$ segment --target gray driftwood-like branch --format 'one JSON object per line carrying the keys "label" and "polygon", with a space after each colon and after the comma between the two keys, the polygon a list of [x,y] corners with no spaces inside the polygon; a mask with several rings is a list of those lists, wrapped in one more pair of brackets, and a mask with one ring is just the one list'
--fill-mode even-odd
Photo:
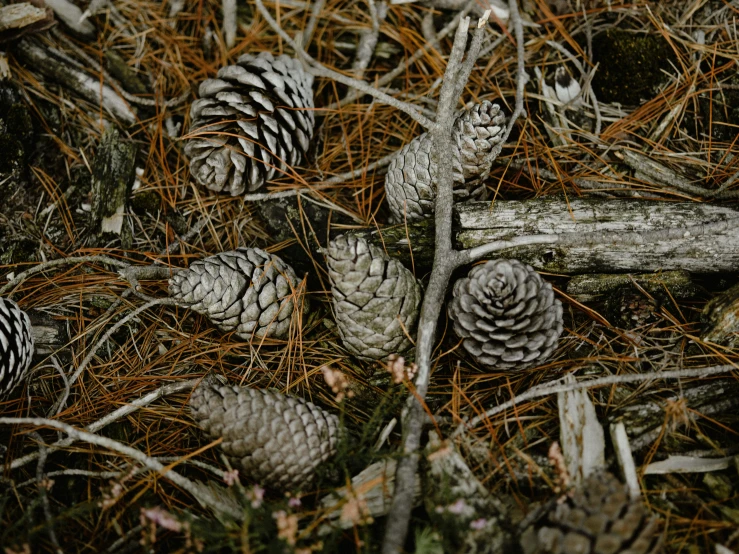
{"label": "gray driftwood-like branch", "polygon": [[[477,249],[489,244],[535,236],[553,237],[549,244],[533,241],[525,245],[495,250],[483,256],[489,258],[515,258],[532,265],[536,270],[561,274],[646,272],[660,270],[684,270],[700,273],[730,272],[739,266],[739,226],[730,225],[723,232],[712,234],[684,233],[661,240],[636,242],[624,240],[624,235],[636,233],[655,233],[665,229],[683,229],[732,220],[739,217],[739,211],[730,207],[688,202],[678,203],[631,200],[614,200],[553,197],[519,201],[480,202],[456,205],[454,209],[453,242],[458,249]],[[410,265],[411,255],[416,266],[428,267],[433,259],[432,221],[424,221],[419,223],[366,232],[367,238]],[[586,240],[586,234],[604,235],[612,239],[595,242]],[[555,243],[554,236],[569,236],[569,243]],[[582,242],[572,242],[575,237],[582,237]]]}
{"label": "gray driftwood-like branch", "polygon": [[32,69],[74,91],[91,102],[101,104],[103,108],[121,122],[130,125],[136,122],[136,115],[127,104],[112,88],[105,84],[101,85],[98,78],[94,78],[78,68],[72,66],[53,52],[36,42],[26,38],[17,43],[16,51],[23,61],[29,65]]}

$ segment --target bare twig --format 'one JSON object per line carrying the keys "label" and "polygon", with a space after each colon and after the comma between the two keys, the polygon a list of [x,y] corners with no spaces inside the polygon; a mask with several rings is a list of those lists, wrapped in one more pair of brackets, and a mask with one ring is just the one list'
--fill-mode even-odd
{"label": "bare twig", "polygon": [[730,364],[710,367],[621,375],[615,375],[568,384],[563,384],[562,379],[532,388],[508,401],[501,404],[477,416],[468,422],[460,424],[451,437],[457,437],[467,429],[471,429],[480,423],[526,401],[547,396],[556,393],[629,383],[644,382],[663,379],[679,379],[695,377],[706,377],[739,370],[737,366]]}
{"label": "bare twig", "polygon": [[201,503],[218,513],[226,514],[238,520],[244,515],[239,511],[234,511],[231,507],[217,499],[211,492],[171,469],[171,465],[166,467],[161,463],[138,450],[107,437],[102,437],[87,431],[79,430],[65,423],[56,420],[41,418],[7,418],[0,418],[0,425],[33,425],[39,427],[49,427],[65,432],[71,439],[79,440],[102,447],[129,457],[137,461],[150,470],[159,473],[165,478],[189,493]]}
{"label": "bare twig", "polygon": [[469,18],[462,19],[456,33],[440,93],[436,123],[430,131],[433,141],[432,156],[437,162],[437,186],[435,204],[435,231],[436,235],[434,262],[429,284],[426,290],[420,312],[416,345],[418,373],[415,383],[415,392],[409,396],[407,411],[403,425],[403,454],[396,471],[396,486],[390,510],[382,548],[383,554],[394,554],[401,551],[407,535],[410,513],[413,506],[413,492],[419,457],[420,438],[424,419],[424,410],[422,403],[428,390],[432,354],[438,318],[451,274],[457,266],[451,240],[452,235],[453,179],[451,164],[446,164],[441,161],[453,150],[452,131],[455,110],[461,91],[460,83],[464,86],[479,54],[489,12],[479,21],[466,62],[461,64],[465,49],[469,26]]}
{"label": "bare twig", "polygon": [[[154,401],[170,394],[188,390],[194,387],[199,381],[194,379],[193,379],[165,385],[130,403],[125,405],[95,422],[87,426],[86,430],[93,433],[147,405],[151,404]],[[38,451],[12,461],[10,464],[10,469],[17,469],[31,462],[39,457]],[[69,438],[60,440],[48,445],[48,451],[52,451],[69,446],[75,442],[76,438]]]}
{"label": "bare twig", "polygon": [[86,263],[102,263],[123,268],[127,268],[131,264],[106,256],[96,255],[90,256],[74,256],[50,261],[39,264],[17,275],[0,289],[0,295],[3,295],[33,275],[40,273],[59,266]]}
{"label": "bare twig", "polygon": [[303,49],[307,49],[311,41],[317,25],[318,20],[325,6],[326,0],[314,0],[310,17],[304,30],[302,39]]}
{"label": "bare twig", "polygon": [[270,26],[284,41],[292,47],[295,52],[307,65],[308,72],[315,76],[334,80],[350,87],[354,88],[363,93],[373,96],[379,101],[394,107],[410,116],[425,128],[429,128],[434,124],[422,114],[418,108],[410,104],[396,99],[380,91],[374,87],[362,81],[346,76],[323,65],[305,52],[280,26],[273,18],[264,5],[262,0],[255,0],[257,8]]}
{"label": "bare twig", "polygon": [[56,550],[57,554],[63,554],[53,525],[53,521],[50,504],[48,497],[47,490],[48,478],[45,478],[44,469],[48,453],[48,448],[39,433],[35,432],[30,434],[39,442],[39,453],[36,471],[36,481],[46,521],[49,537]]}

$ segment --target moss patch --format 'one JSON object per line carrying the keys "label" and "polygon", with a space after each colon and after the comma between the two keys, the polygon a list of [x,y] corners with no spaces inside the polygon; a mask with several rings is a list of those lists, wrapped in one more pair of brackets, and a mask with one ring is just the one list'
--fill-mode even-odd
{"label": "moss patch", "polygon": [[611,29],[593,38],[593,61],[600,63],[593,80],[594,90],[600,101],[609,102],[616,102],[626,105],[637,105],[653,97],[664,79],[663,70],[668,70],[674,57],[669,45],[663,38],[652,35],[639,35],[618,29]]}

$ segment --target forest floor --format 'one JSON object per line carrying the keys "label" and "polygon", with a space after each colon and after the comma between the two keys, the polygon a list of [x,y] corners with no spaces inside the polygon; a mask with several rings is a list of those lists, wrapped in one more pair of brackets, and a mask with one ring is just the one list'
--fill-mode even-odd
{"label": "forest floor", "polygon": [[[250,1],[238,3],[234,44],[226,44],[222,3],[215,0],[93,2],[86,33],[59,22],[51,29],[12,39],[0,34],[8,68],[0,82],[0,285],[14,285],[2,293],[58,331],[57,343],[38,348],[27,385],[0,405],[3,418],[51,418],[135,449],[194,481],[223,483],[225,466],[217,445],[202,438],[186,407],[192,381],[214,372],[234,384],[273,388],[306,398],[338,415],[357,441],[353,451],[340,453],[319,482],[321,491],[305,491],[298,503],[268,491],[263,500],[246,475],[241,480],[252,501],[247,522],[236,525],[219,519],[166,477],[107,444],[82,440],[50,450],[66,434],[43,423],[0,426],[3,472],[0,478],[0,542],[7,552],[54,552],[56,540],[65,552],[288,551],[379,551],[385,520],[319,537],[314,531],[331,517],[315,501],[329,490],[332,476],[350,477],[373,461],[394,455],[400,443],[399,426],[378,451],[373,444],[391,419],[399,416],[408,387],[389,383],[384,363],[354,360],[341,345],[335,325],[324,259],[308,245],[350,229],[375,229],[388,225],[383,166],[371,166],[424,131],[412,118],[368,96],[346,99],[348,87],[326,78],[314,81],[316,133],[308,160],[291,174],[272,181],[251,201],[206,191],[192,180],[183,150],[199,83],[247,52],[292,53]],[[519,120],[486,182],[491,200],[533,199],[547,196],[617,198],[632,196],[655,202],[712,202],[731,206],[738,187],[739,57],[735,2],[704,0],[656,2],[528,0],[519,3],[524,24],[527,117]],[[463,351],[442,310],[427,407],[449,429],[540,384],[568,374],[588,378],[738,363],[739,350],[702,341],[701,312],[709,299],[737,282],[735,274],[695,273],[692,293],[683,297],[623,289],[582,302],[566,293],[571,274],[547,274],[565,308],[565,328],[554,356],[537,368],[517,372],[483,370]],[[645,504],[662,520],[667,552],[739,552],[739,371],[711,377],[602,386],[589,390],[600,420],[605,425],[649,404],[652,420],[630,433]],[[288,34],[298,36],[313,20],[316,28],[305,44],[307,52],[324,65],[350,75],[360,37],[374,29],[369,5],[382,6],[377,45],[363,77],[371,85],[400,65],[403,71],[380,89],[433,114],[453,35],[435,36],[458,12],[420,2],[389,4],[359,0],[327,0],[318,13],[304,0],[269,1],[265,5]],[[282,257],[304,275],[310,307],[288,340],[245,341],[223,333],[192,311],[150,301],[167,297],[167,278],[142,279],[136,291],[103,256],[136,266],[186,267],[195,260],[242,246],[257,246]],[[558,483],[546,454],[560,432],[556,394],[520,403],[470,428],[459,445],[476,477],[521,520],[538,503],[551,498]],[[95,162],[104,131],[117,126],[121,141],[136,148],[133,182],[120,235],[99,232],[93,219]],[[516,43],[500,6],[491,19],[488,39],[461,99],[467,106],[485,99],[499,103],[507,115],[515,110]],[[85,97],[20,52],[21,41],[31,41],[118,95],[133,115],[130,122]],[[624,160],[623,149],[641,152],[697,187],[691,192],[670,186]],[[724,460],[699,471],[644,475],[647,465],[675,455]],[[433,525],[421,509],[414,511],[408,551],[433,552]],[[556,99],[554,73],[563,66],[582,87],[577,100],[566,106]],[[354,395],[339,400],[321,371],[328,366],[347,375]],[[115,411],[170,384],[165,394],[123,414]],[[26,270],[62,258],[68,260],[13,284],[13,279]],[[288,206],[296,217],[275,225],[274,206]],[[409,266],[422,281],[431,270],[428,258]],[[324,216],[321,228],[308,237],[316,209]],[[271,193],[299,190],[303,193],[278,199]],[[613,472],[618,470],[610,444],[607,459]]]}

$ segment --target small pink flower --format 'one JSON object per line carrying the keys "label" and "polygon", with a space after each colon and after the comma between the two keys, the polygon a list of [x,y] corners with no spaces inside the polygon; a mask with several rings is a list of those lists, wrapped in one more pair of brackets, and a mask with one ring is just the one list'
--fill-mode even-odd
{"label": "small pink flower", "polygon": [[297,508],[301,506],[302,504],[300,499],[296,497],[291,497],[288,502],[288,506],[291,508]]}
{"label": "small pink flower", "polygon": [[239,474],[238,469],[234,469],[225,472],[223,477],[224,481],[229,487],[234,485],[238,480]]}
{"label": "small pink flower", "polygon": [[251,506],[255,509],[261,507],[264,496],[265,491],[261,486],[255,485],[247,492],[247,496],[251,501]]}
{"label": "small pink flower", "polygon": [[475,520],[470,523],[470,528],[474,530],[480,530],[484,528],[488,521],[484,518],[480,518],[476,520]]}

